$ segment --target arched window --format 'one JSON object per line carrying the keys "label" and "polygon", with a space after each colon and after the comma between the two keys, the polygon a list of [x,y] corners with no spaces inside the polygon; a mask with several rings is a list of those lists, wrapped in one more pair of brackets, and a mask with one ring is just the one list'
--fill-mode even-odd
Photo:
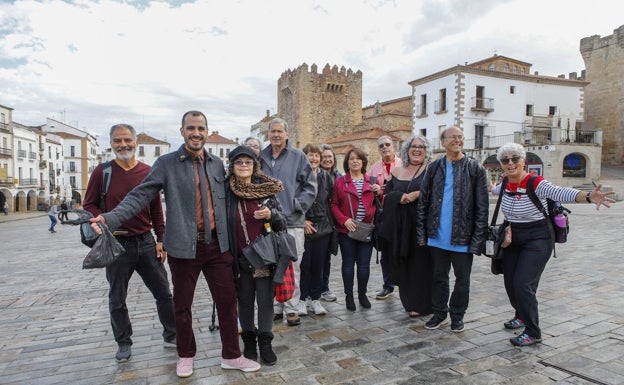
{"label": "arched window", "polygon": [[504,71],[507,72],[511,71],[510,70],[510,67],[508,63],[505,63],[504,67]]}
{"label": "arched window", "polygon": [[573,153],[566,156],[563,161],[562,177],[569,177],[582,178],[586,177],[586,158],[581,154],[577,153]]}
{"label": "arched window", "polygon": [[490,64],[488,68],[488,69],[492,71],[495,70],[495,66],[494,64]]}

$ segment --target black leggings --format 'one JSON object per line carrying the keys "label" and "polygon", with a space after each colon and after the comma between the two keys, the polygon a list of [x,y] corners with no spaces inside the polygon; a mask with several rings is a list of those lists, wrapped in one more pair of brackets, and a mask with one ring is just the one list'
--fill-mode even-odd
{"label": "black leggings", "polygon": [[525,325],[525,332],[535,338],[541,338],[541,331],[539,326],[538,303],[536,293],[542,273],[553,251],[553,245],[549,226],[545,219],[536,222],[526,223],[511,223],[512,233],[512,243],[504,249],[503,264],[504,284],[510,302],[515,311],[515,316],[523,321]]}

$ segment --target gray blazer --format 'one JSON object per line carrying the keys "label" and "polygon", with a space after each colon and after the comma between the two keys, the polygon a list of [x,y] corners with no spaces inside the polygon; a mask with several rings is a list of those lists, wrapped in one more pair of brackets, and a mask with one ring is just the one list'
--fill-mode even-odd
{"label": "gray blazer", "polygon": [[[172,257],[184,259],[194,259],[196,254],[197,232],[196,212],[197,213],[195,174],[193,162],[193,157],[188,154],[182,145],[178,150],[159,157],[154,164],[150,172],[143,182],[133,189],[116,208],[109,212],[102,214],[112,232],[124,222],[135,215],[143,208],[148,205],[154,196],[163,190],[165,195],[166,215],[166,225],[164,241],[164,248]],[[220,159],[204,150],[204,156],[206,160],[206,168],[211,189],[216,228],[221,253],[229,251],[229,245],[227,233],[227,220],[225,196],[225,171],[223,163]]]}

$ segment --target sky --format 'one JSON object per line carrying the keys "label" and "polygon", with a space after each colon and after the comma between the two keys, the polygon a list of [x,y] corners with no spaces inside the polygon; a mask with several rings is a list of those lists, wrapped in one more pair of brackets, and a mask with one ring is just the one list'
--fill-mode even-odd
{"label": "sky", "polygon": [[607,36],[624,23],[619,0],[607,0],[594,3],[580,0],[318,0],[196,0],[150,1],[130,0],[0,1],[0,104],[13,109],[13,121],[32,126],[45,125],[47,117],[64,122],[99,136],[98,143],[103,149],[108,147],[108,130],[114,124],[123,122],[133,125],[137,131],[171,143],[174,150],[183,142],[179,132],[181,115],[195,108],[207,114],[209,130],[233,140],[249,136],[251,126],[261,120],[268,111],[277,113],[277,80],[283,72],[306,63],[344,67],[363,72],[363,106],[412,95],[408,82],[457,65],[479,61],[497,54],[532,63],[532,71],[550,77],[585,69],[579,50],[580,39],[594,35]]}

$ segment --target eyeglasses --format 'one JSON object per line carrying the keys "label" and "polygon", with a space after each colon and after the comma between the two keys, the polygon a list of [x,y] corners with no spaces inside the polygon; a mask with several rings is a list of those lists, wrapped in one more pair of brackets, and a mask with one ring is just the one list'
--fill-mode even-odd
{"label": "eyeglasses", "polygon": [[510,163],[510,161],[514,163],[515,164],[517,164],[522,158],[518,156],[513,156],[510,158],[502,158],[500,159],[500,163],[505,165]]}
{"label": "eyeglasses", "polygon": [[464,140],[464,136],[462,135],[448,135],[450,136],[445,136],[444,139],[451,140]]}
{"label": "eyeglasses", "polygon": [[426,146],[420,145],[410,145],[410,147],[408,148],[413,149],[422,150],[426,149]]}
{"label": "eyeglasses", "polygon": [[246,146],[252,148],[259,149],[259,146],[256,144],[252,143],[248,143],[247,145],[246,143]]}
{"label": "eyeglasses", "polygon": [[387,143],[382,143],[378,145],[378,148],[381,149],[385,147],[389,147],[392,146],[392,143],[389,143],[385,142]]}
{"label": "eyeglasses", "polygon": [[232,163],[235,163],[233,164],[240,167],[243,166],[249,167],[251,166],[255,163],[254,162],[253,160],[236,160]]}

